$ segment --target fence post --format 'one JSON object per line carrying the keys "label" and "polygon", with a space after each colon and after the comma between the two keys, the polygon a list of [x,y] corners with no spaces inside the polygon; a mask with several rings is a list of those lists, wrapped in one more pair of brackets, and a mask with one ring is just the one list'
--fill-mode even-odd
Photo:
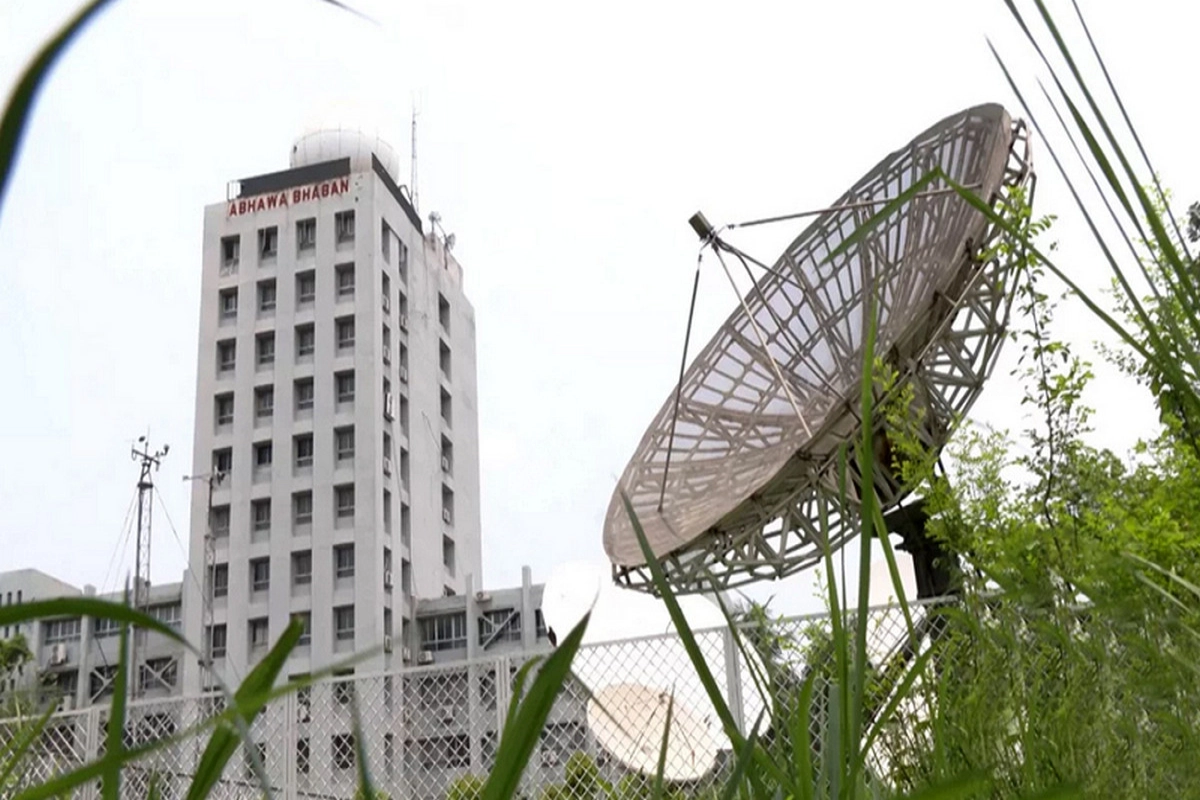
{"label": "fence post", "polygon": [[[98,758],[99,746],[102,739],[102,734],[100,728],[102,706],[94,705],[87,711],[85,719],[84,763],[90,763]],[[83,788],[82,797],[86,800],[93,800],[99,796],[99,785],[94,781],[89,783]]]}
{"label": "fence post", "polygon": [[735,631],[731,627],[727,627],[723,632],[723,645],[725,660],[725,664],[727,703],[736,727],[740,732],[745,733],[746,729],[743,712],[742,684],[740,675],[741,665]]}

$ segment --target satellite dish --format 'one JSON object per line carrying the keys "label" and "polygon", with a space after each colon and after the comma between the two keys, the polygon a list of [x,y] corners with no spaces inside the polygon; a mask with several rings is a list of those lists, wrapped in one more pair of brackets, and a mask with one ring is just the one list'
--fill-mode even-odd
{"label": "satellite dish", "polygon": [[[571,562],[554,568],[543,589],[542,614],[547,625],[562,636],[591,610],[589,625],[571,670],[592,695],[588,708],[589,727],[606,750],[627,768],[654,775],[665,723],[665,697],[674,696],[667,773],[670,780],[693,780],[713,768],[717,751],[730,747],[717,714],[674,627],[663,601],[646,594],[615,586],[606,566]],[[726,619],[720,608],[703,595],[686,595],[677,599],[717,684],[726,690],[732,682],[728,674]],[[744,734],[760,714],[770,710],[753,677],[765,675],[761,659],[748,647],[747,655],[735,654]],[[647,761],[643,750],[649,746],[653,756]]]}
{"label": "satellite dish", "polygon": [[[938,451],[978,395],[995,362],[1011,307],[1013,259],[998,255],[985,262],[979,257],[1001,232],[940,179],[930,183],[856,243],[831,259],[829,254],[874,213],[937,168],[995,205],[1031,180],[1027,131],[998,104],[973,107],[942,120],[881,161],[798,235],[693,361],[650,425],[614,490],[604,525],[603,543],[617,581],[636,588],[653,589],[645,560],[621,497],[627,494],[655,556],[678,591],[707,590],[784,577],[818,562],[827,546],[837,549],[856,529],[857,509],[843,507],[836,474],[839,447],[860,437],[863,424],[856,415],[869,310],[875,297],[876,353],[899,373],[898,385],[914,389],[914,413],[923,413],[923,445]],[[889,443],[882,419],[869,420],[876,439],[876,490],[885,511],[899,508],[905,491],[890,475]],[[706,243],[733,252],[709,229]]]}
{"label": "satellite dish", "polygon": [[639,684],[613,684],[596,691],[587,708],[588,725],[598,743],[617,760],[626,767],[646,775],[656,775],[669,708],[670,712],[670,727],[662,777],[669,781],[693,781],[704,777],[714,766],[718,750],[718,737],[709,720],[698,719],[688,707],[676,698],[672,705],[670,693]]}

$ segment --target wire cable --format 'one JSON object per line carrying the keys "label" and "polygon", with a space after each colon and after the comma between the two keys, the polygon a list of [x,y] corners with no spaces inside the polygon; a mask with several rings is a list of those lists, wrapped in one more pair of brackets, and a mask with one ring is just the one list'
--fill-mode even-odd
{"label": "wire cable", "polygon": [[690,337],[692,331],[704,248],[702,244],[698,253],[687,323],[680,364],[679,377],[676,390],[671,422],[664,470],[657,510],[661,514],[663,510],[666,486],[670,468],[678,414],[681,399],[683,379],[686,368]]}
{"label": "wire cable", "polygon": [[131,524],[137,496],[136,491],[131,498],[130,502],[122,528],[124,538],[119,537],[112,554],[107,568],[100,586],[100,593],[105,595],[109,579],[117,562],[119,551],[123,556],[124,550],[127,545],[131,531]]}

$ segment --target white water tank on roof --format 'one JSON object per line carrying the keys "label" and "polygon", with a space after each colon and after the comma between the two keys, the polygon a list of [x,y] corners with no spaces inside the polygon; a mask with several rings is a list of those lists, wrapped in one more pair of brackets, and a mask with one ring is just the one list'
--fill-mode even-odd
{"label": "white water tank on roof", "polygon": [[372,153],[377,157],[393,180],[399,183],[399,159],[393,147],[376,134],[371,134],[356,128],[322,128],[306,132],[294,142],[290,156],[290,166],[294,168],[349,157],[352,172],[370,171],[372,167]]}

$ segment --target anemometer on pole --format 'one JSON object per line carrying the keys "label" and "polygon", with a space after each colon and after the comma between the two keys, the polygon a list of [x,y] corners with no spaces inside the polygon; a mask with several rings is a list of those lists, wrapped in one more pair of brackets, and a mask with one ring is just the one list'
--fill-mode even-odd
{"label": "anemometer on pole", "polygon": [[[131,448],[131,459],[139,463],[140,470],[138,483],[136,551],[134,584],[132,601],[134,610],[145,612],[149,604],[152,513],[154,486],[152,476],[161,466],[161,461],[169,451],[169,444],[155,451],[150,445],[147,436],[142,435]],[[138,667],[139,640],[144,633],[135,628],[130,635],[130,665],[134,672],[129,684],[132,696],[140,695],[140,671]]]}

